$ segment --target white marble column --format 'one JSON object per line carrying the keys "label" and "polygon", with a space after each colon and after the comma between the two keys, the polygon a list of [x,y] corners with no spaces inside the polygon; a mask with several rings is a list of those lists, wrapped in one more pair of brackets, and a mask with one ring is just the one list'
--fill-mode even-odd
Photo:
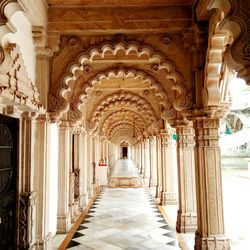
{"label": "white marble column", "polygon": [[34,184],[37,196],[36,217],[36,243],[35,245],[37,249],[48,249],[48,242],[51,237],[49,230],[49,186],[49,166],[47,156],[48,158],[48,154],[47,146],[49,141],[47,137],[47,128],[46,115],[40,115],[36,118],[35,125],[35,135],[36,141],[34,151],[35,163],[36,161],[35,167]]}
{"label": "white marble column", "polygon": [[143,178],[146,185],[149,186],[149,182],[150,170],[150,153],[149,142],[149,138],[146,138],[144,141],[145,148],[144,153],[144,162],[145,166],[144,167],[144,171]]}
{"label": "white marble column", "polygon": [[162,190],[162,165],[161,146],[161,135],[157,135],[156,138],[156,168],[157,172],[156,179],[156,193],[155,198],[157,198],[158,202],[160,202]]}
{"label": "white marble column", "polygon": [[59,126],[59,148],[58,153],[59,151],[58,160],[58,198],[57,221],[57,233],[66,233],[69,231],[71,224],[70,218],[69,203],[69,185],[70,163],[70,132],[68,123],[63,120]]}
{"label": "white marble column", "polygon": [[149,186],[153,195],[155,196],[156,191],[157,177],[157,166],[156,149],[156,136],[152,136],[149,138],[150,144],[150,173]]}
{"label": "white marble column", "polygon": [[24,112],[21,117],[20,122],[20,141],[19,145],[20,153],[20,162],[21,170],[20,168],[19,186],[20,190],[19,197],[19,217],[18,244],[20,249],[29,249],[33,248],[35,243],[36,237],[36,231],[34,221],[36,221],[36,193],[34,190],[34,178],[35,173],[34,169],[35,161],[34,157],[35,137],[34,117],[37,114],[28,112]]}
{"label": "white marble column", "polygon": [[143,175],[144,171],[144,142],[142,141],[141,140],[140,145],[141,145],[140,150],[141,148],[140,153],[141,157],[140,168],[140,174]]}
{"label": "white marble column", "polygon": [[176,126],[177,140],[177,156],[178,178],[178,184],[179,196],[178,209],[177,222],[176,226],[177,232],[185,233],[186,232],[195,231],[197,227],[196,197],[195,194],[195,171],[194,148],[194,132],[193,128],[185,124]]}
{"label": "white marble column", "polygon": [[79,210],[82,211],[86,207],[87,203],[86,197],[87,197],[86,177],[86,170],[85,166],[86,166],[85,147],[85,141],[86,135],[85,137],[85,133],[82,128],[79,132],[79,157],[78,155],[79,163],[79,204]]}
{"label": "white marble column", "polygon": [[196,144],[195,153],[196,163],[195,167],[196,169],[196,173],[197,217],[198,227],[196,232],[195,241],[195,249],[230,249],[229,239],[225,236],[223,208],[222,191],[221,168],[221,157],[219,145],[219,118],[197,117],[194,121]]}
{"label": "white marble column", "polygon": [[83,130],[80,134],[80,145],[79,149],[80,159],[80,207],[83,208],[88,204],[88,193],[87,189],[88,185],[88,177],[87,173],[88,163],[87,149],[88,145],[87,140],[87,133],[84,131]]}
{"label": "white marble column", "polygon": [[161,163],[162,171],[162,188],[161,199],[161,203],[163,206],[168,205],[172,205],[177,203],[176,197],[176,193],[174,189],[174,168],[173,149],[172,136],[171,129],[169,129],[165,132],[161,132],[161,153],[162,159]]}

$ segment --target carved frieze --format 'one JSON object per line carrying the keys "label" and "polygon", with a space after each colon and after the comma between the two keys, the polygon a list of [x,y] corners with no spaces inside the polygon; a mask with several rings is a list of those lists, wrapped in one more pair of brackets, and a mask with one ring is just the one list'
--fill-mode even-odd
{"label": "carved frieze", "polygon": [[196,142],[198,147],[201,146],[206,146],[219,147],[219,119],[217,118],[196,118],[194,125],[196,137]]}
{"label": "carved frieze", "polygon": [[3,61],[1,66],[0,75],[1,79],[0,90],[0,95],[2,99],[2,104],[17,106],[22,106],[22,110],[26,108],[27,110],[31,110],[40,112],[44,112],[39,100],[39,94],[35,85],[29,78],[28,74],[25,67],[19,47],[15,44],[8,44],[5,50],[2,50],[3,54],[2,53]]}

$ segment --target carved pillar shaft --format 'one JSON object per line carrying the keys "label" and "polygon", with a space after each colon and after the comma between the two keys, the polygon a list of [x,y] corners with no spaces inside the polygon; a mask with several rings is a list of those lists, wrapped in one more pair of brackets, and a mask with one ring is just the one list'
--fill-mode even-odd
{"label": "carved pillar shaft", "polygon": [[156,138],[156,164],[157,174],[156,183],[157,181],[156,188],[156,193],[155,197],[157,198],[161,198],[162,186],[162,165],[161,160],[162,162],[161,151],[161,137],[159,134]]}
{"label": "carved pillar shaft", "polygon": [[153,192],[154,194],[156,186],[157,170],[157,165],[156,148],[156,137],[154,136],[155,137],[150,137],[150,180],[149,185]]}
{"label": "carved pillar shaft", "polygon": [[18,244],[21,249],[29,249],[33,247],[35,243],[35,227],[34,223],[36,219],[36,194],[34,190],[34,179],[32,178],[34,175],[34,130],[34,123],[32,115],[28,112],[23,112],[21,119],[20,133],[21,149],[21,161],[20,184],[19,207],[19,228],[18,237],[19,237]]}
{"label": "carved pillar shaft", "polygon": [[74,135],[74,140],[72,144],[72,154],[73,160],[72,158],[73,172],[73,178],[74,176],[73,183],[73,194],[72,213],[72,218],[75,219],[77,218],[81,209],[80,202],[80,174],[81,170],[80,168],[81,162],[81,158],[82,152],[80,155],[80,133],[78,130]]}
{"label": "carved pillar shaft", "polygon": [[58,153],[59,151],[58,160],[58,198],[57,221],[57,232],[60,233],[67,233],[70,228],[70,223],[69,200],[69,184],[70,162],[70,133],[68,124],[66,122],[62,122],[59,127],[59,148]]}
{"label": "carved pillar shaft", "polygon": [[194,133],[193,128],[189,127],[185,125],[180,125],[176,127],[177,137],[177,154],[178,176],[179,198],[179,204],[177,219],[177,223],[176,228],[178,232],[186,232],[195,231],[197,227],[196,201],[195,190],[195,172],[194,149]]}
{"label": "carved pillar shaft", "polygon": [[140,144],[141,144],[140,150],[141,148],[140,153],[141,156],[139,157],[141,157],[140,166],[140,174],[143,175],[144,171],[144,144],[142,140]]}
{"label": "carved pillar shaft", "polygon": [[221,169],[221,160],[219,144],[219,135],[218,131],[219,125],[219,118],[212,118],[214,119],[200,117],[195,120],[194,124],[196,139],[195,158],[196,156],[196,178],[197,200],[198,230],[197,230],[195,240],[195,249],[230,249],[229,240],[224,235],[224,228],[223,205],[222,194]]}
{"label": "carved pillar shaft", "polygon": [[143,177],[146,184],[147,185],[149,185],[149,180],[150,164],[150,160],[149,153],[150,155],[149,146],[149,139],[145,139],[144,143],[145,147],[144,154],[144,164],[145,164],[144,168],[144,172]]}
{"label": "carved pillar shaft", "polygon": [[93,144],[93,140],[91,136],[89,134],[87,137],[87,170],[87,177],[88,175],[87,184],[88,197],[90,200],[93,196],[93,157],[94,153]]}
{"label": "carved pillar shaft", "polygon": [[161,155],[162,159],[161,163],[162,173],[162,186],[161,203],[164,207],[164,205],[169,205],[176,204],[177,200],[176,199],[176,194],[174,188],[174,166],[173,151],[172,134],[170,130],[166,132],[168,133],[161,133]]}
{"label": "carved pillar shaft", "polygon": [[36,218],[36,246],[40,249],[47,249],[48,240],[50,239],[49,226],[49,213],[48,215],[49,207],[49,177],[48,150],[46,146],[48,143],[48,139],[46,116],[44,115],[39,115],[37,119],[35,124],[36,128],[35,136],[36,140],[35,147],[35,173],[34,178],[35,188],[37,195]]}
{"label": "carved pillar shaft", "polygon": [[87,204],[88,203],[87,184],[87,165],[88,167],[87,158],[87,136],[86,132],[82,132],[80,135],[80,140],[79,144],[80,148],[79,147],[80,161],[80,208],[84,208]]}

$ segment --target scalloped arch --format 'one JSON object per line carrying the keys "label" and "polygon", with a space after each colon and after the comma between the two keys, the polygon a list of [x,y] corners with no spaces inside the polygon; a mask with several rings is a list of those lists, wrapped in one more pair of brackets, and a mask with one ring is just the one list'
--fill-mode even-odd
{"label": "scalloped arch", "polygon": [[[145,63],[152,64],[152,73],[156,73],[160,71],[166,71],[166,79],[170,79],[174,81],[174,85],[178,85],[178,89],[181,89],[181,94],[176,99],[173,104],[176,110],[189,109],[192,105],[192,98],[186,98],[183,102],[183,96],[185,96],[188,91],[183,83],[183,76],[177,71],[175,65],[170,60],[166,60],[165,56],[161,53],[155,50],[150,46],[141,44],[135,41],[130,42],[119,42],[113,43],[107,42],[103,43],[98,46],[92,47],[89,50],[78,57],[75,63],[68,67],[68,72],[63,76],[57,95],[58,99],[63,99],[63,92],[69,89],[69,82],[77,80],[79,71],[84,72],[85,67],[89,67],[90,64],[93,64],[99,60],[112,59],[112,63],[116,62],[121,63],[126,63],[129,58],[130,65],[134,58],[136,63],[140,62]],[[172,106],[169,102],[166,93],[158,82],[151,76],[142,71],[130,70],[126,72],[125,70],[118,70],[118,72],[109,69],[107,71],[100,73],[95,77],[92,78],[82,85],[82,91],[78,94],[77,99],[74,103],[76,108],[73,107],[74,111],[79,113],[73,118],[77,119],[81,119],[81,115],[79,110],[79,106],[82,102],[81,100],[94,85],[100,83],[103,78],[108,79],[111,77],[121,77],[121,74],[125,76],[131,74],[135,77],[142,77],[143,81],[149,81],[152,88],[156,90],[156,96],[159,96],[161,106],[162,104],[165,115],[164,115],[163,119],[170,119],[174,118],[173,115]],[[59,105],[66,105],[63,100],[58,100]],[[174,86],[172,90],[177,90]],[[190,96],[190,92],[188,96]]]}
{"label": "scalloped arch", "polygon": [[[110,121],[117,121],[123,117],[123,119],[132,120],[136,122],[142,129],[146,130],[147,128],[147,121],[137,114],[132,111],[128,110],[126,111],[118,111],[113,113],[107,117],[106,118],[100,126],[100,130],[104,133],[111,125],[110,126]],[[130,118],[133,117],[132,119]]]}
{"label": "scalloped arch", "polygon": [[121,106],[125,108],[127,107],[125,106],[137,106],[137,109],[145,113],[148,113],[153,119],[157,119],[156,115],[150,103],[149,103],[143,98],[139,95],[135,94],[131,92],[124,91],[120,91],[108,96],[104,98],[97,104],[95,108],[91,114],[91,116],[89,119],[90,123],[93,123],[103,111],[112,108],[116,106]]}
{"label": "scalloped arch", "polygon": [[141,135],[143,134],[142,130],[138,124],[136,122],[134,125],[133,121],[127,120],[119,120],[115,122],[107,129],[105,134],[106,134],[108,138],[112,132],[116,130],[118,127],[121,128],[126,127],[126,126],[131,128],[132,132],[133,131],[133,129],[136,134],[141,134]]}

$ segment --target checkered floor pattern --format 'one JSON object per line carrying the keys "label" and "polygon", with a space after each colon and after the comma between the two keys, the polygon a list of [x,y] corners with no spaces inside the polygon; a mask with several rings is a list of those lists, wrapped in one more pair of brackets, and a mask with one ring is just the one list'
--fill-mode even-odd
{"label": "checkered floor pattern", "polygon": [[78,228],[69,244],[68,243],[67,249],[84,249],[89,250],[93,249],[112,250],[116,250],[125,249],[129,250],[166,249],[170,250],[175,249],[179,249],[175,231],[169,226],[161,214],[150,194],[142,188],[132,189],[134,188],[118,188],[114,189],[106,188],[102,190]]}

